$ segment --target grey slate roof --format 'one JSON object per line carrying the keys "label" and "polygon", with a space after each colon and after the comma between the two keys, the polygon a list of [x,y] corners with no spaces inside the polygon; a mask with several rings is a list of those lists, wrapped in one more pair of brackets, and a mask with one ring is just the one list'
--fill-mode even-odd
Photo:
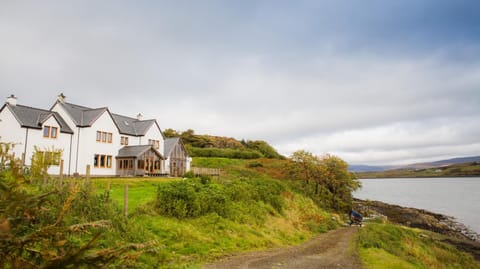
{"label": "grey slate roof", "polygon": [[172,138],[166,138],[164,141],[164,155],[167,159],[169,157],[172,152],[174,148],[177,144],[181,146],[185,151],[187,157],[189,155],[188,152],[184,146],[180,137],[174,137]]}
{"label": "grey slate roof", "polygon": [[94,109],[82,106],[64,102],[58,102],[63,106],[67,112],[71,117],[76,126],[81,127],[88,127],[92,125],[104,112],[108,110],[106,107],[98,108]]}
{"label": "grey slate roof", "polygon": [[146,134],[146,133],[155,122],[155,120],[139,120],[135,118],[128,117],[112,113],[112,117],[118,127],[121,134],[125,134],[135,136],[142,136]]}
{"label": "grey slate roof", "polygon": [[135,158],[148,151],[149,150],[156,152],[159,156],[163,158],[162,154],[156,150],[150,145],[140,145],[136,146],[126,146],[120,149],[117,158],[135,157]]}
{"label": "grey slate roof", "polygon": [[5,104],[1,110],[5,109],[5,107],[8,107],[22,127],[38,129],[42,129],[42,124],[50,117],[52,116],[56,119],[60,126],[60,132],[65,133],[73,134],[72,130],[61,116],[57,112],[53,112],[48,110],[41,109],[20,105],[15,105]]}
{"label": "grey slate roof", "polygon": [[178,137],[174,137],[172,138],[166,138],[164,141],[164,156],[168,157],[173,149],[174,149],[175,145],[179,143],[180,138]]}

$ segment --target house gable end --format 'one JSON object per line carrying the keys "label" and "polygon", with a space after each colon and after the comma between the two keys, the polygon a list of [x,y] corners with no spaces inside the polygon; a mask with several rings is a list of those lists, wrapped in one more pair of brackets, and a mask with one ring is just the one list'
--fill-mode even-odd
{"label": "house gable end", "polygon": [[14,116],[20,125],[20,126],[24,128],[41,129],[43,123],[51,117],[54,117],[58,124],[61,128],[60,131],[64,133],[74,133],[58,113],[47,110],[40,109],[21,105],[17,105],[13,106],[9,105],[5,105]]}

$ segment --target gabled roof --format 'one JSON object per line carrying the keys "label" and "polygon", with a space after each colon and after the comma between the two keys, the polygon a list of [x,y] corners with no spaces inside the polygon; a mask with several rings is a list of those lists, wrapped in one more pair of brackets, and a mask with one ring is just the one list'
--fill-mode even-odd
{"label": "gabled roof", "polygon": [[177,144],[181,146],[185,151],[188,157],[188,152],[184,146],[180,138],[178,137],[175,137],[171,138],[166,138],[164,141],[164,156],[169,157],[174,148]]}
{"label": "gabled roof", "polygon": [[112,113],[112,117],[114,120],[119,129],[119,133],[128,135],[137,136],[144,136],[151,127],[152,125],[156,123],[156,121],[154,120],[140,120],[133,118]]}
{"label": "gabled roof", "polygon": [[65,121],[57,112],[53,112],[48,110],[41,109],[20,105],[15,105],[5,104],[0,111],[2,111],[6,106],[10,110],[22,127],[37,129],[41,129],[44,122],[48,119],[53,116],[58,123],[60,127],[60,132],[65,133],[73,134],[73,132]]}
{"label": "gabled roof", "polygon": [[108,108],[104,107],[95,109],[87,107],[69,103],[63,102],[56,102],[59,104],[63,106],[63,107],[71,117],[72,121],[74,122],[76,126],[81,127],[88,127],[92,125],[105,111],[108,111]]}
{"label": "gabled roof", "polygon": [[157,155],[164,159],[163,155],[155,149],[150,145],[140,145],[138,146],[126,146],[120,149],[117,158],[122,158],[133,157],[137,158],[141,155],[150,150],[154,151]]}

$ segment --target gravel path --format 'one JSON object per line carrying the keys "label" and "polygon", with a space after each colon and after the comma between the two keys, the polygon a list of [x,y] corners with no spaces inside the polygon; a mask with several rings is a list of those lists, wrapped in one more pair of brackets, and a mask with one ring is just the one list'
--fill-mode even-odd
{"label": "gravel path", "polygon": [[341,268],[358,269],[362,268],[358,256],[351,253],[350,244],[358,227],[348,227],[333,230],[315,237],[309,241],[298,246],[258,252],[254,252],[232,256],[216,263],[205,265],[203,269],[286,269],[300,269]]}

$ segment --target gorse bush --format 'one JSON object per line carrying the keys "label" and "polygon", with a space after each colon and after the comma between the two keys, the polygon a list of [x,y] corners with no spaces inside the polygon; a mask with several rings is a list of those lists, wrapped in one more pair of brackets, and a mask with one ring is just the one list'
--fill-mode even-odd
{"label": "gorse bush", "polygon": [[191,157],[219,157],[223,158],[242,159],[256,159],[264,157],[262,153],[258,151],[249,149],[242,149],[220,148],[202,148],[194,147],[189,145],[185,145]]}
{"label": "gorse bush", "polygon": [[157,198],[155,204],[155,208],[160,214],[181,219],[188,218],[194,218],[210,214],[216,214],[222,217],[234,220],[251,221],[255,222],[263,220],[266,214],[277,214],[282,212],[283,208],[283,200],[281,194],[286,190],[285,186],[274,180],[262,180],[258,179],[250,180],[237,180],[227,183],[215,183],[199,179],[189,179],[187,180],[167,183],[159,186],[157,192]]}
{"label": "gorse bush", "polygon": [[[145,238],[138,244],[127,243],[124,239],[123,232],[118,229],[123,223],[116,218],[123,217],[117,208],[104,196],[97,196],[88,191],[87,187],[74,184],[62,187],[45,184],[44,186],[34,185],[12,170],[17,168],[16,160],[10,155],[9,151],[1,150],[0,159],[9,159],[8,163],[0,169],[0,268],[95,268],[120,265],[124,268],[138,268],[136,258],[141,254],[137,250],[145,251],[151,248],[155,244],[145,243]],[[104,235],[108,235],[114,240],[102,241]]]}

